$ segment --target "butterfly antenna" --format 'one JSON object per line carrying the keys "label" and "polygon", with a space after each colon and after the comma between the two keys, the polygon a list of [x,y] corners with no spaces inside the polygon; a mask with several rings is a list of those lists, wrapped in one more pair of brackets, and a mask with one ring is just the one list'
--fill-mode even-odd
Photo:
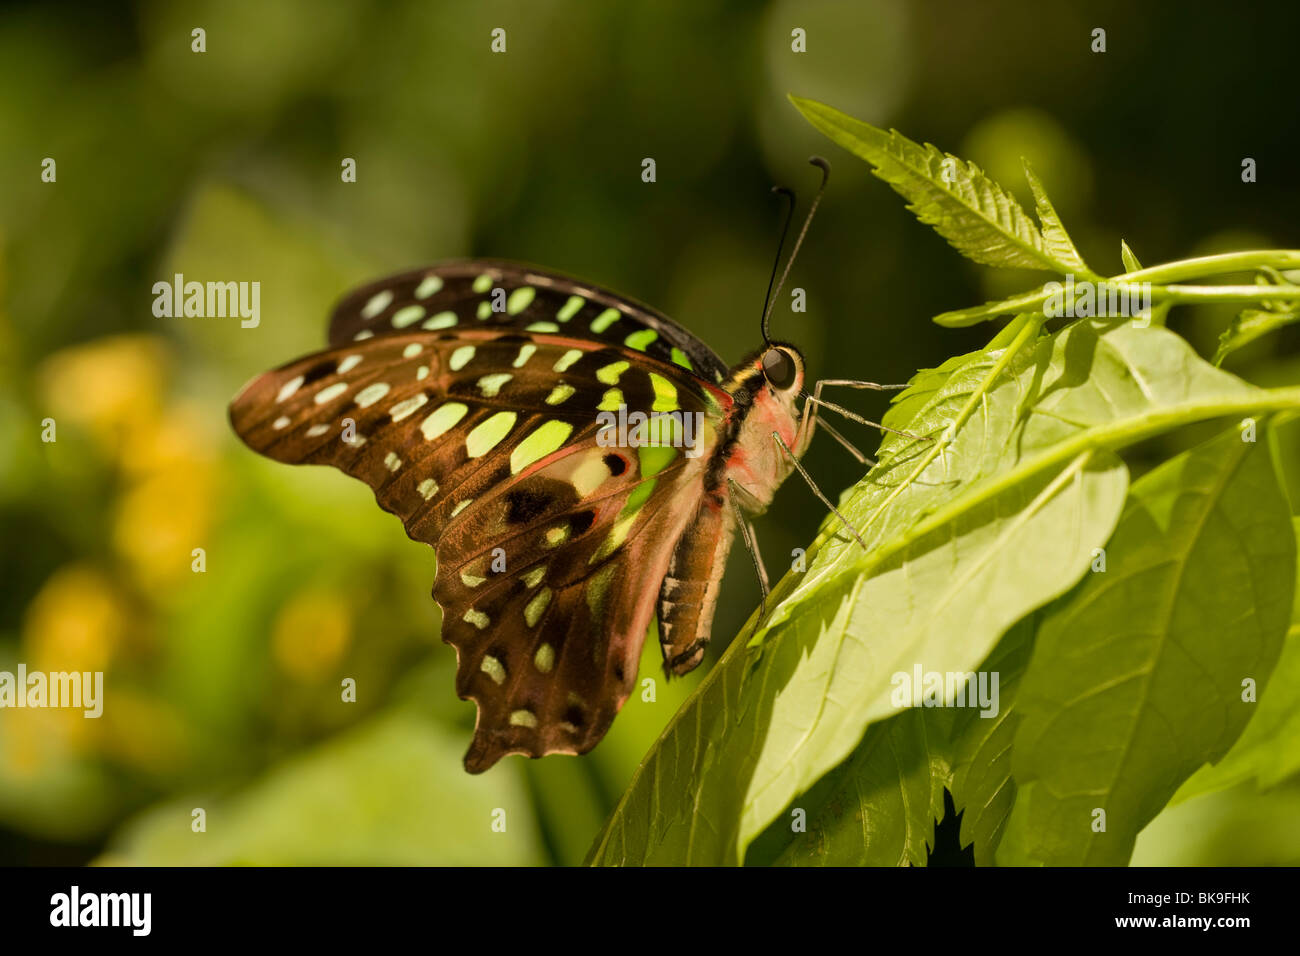
{"label": "butterfly antenna", "polygon": [[[822,170],[822,180],[784,269],[774,290],[770,281],[768,299],[765,303],[764,313],[762,321],[762,333],[765,342],[770,342],[768,331],[771,312],[774,305],[775,298],[780,292],[803,242],[825,190],[829,178],[830,170],[828,161],[818,156],[814,156],[808,161]],[[778,250],[778,262],[780,251]]]}
{"label": "butterfly antenna", "polygon": [[765,343],[770,344],[770,340],[768,336],[768,316],[773,287],[780,264],[784,243],[787,237],[793,216],[796,199],[795,192],[785,187],[773,187],[772,192],[784,196],[788,201],[787,211],[771,273],[763,307],[762,322],[762,334]]}

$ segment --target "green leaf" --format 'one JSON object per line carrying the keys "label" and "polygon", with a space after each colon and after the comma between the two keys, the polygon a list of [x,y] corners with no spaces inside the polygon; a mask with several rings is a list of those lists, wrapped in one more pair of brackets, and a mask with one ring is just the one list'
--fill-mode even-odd
{"label": "green leaf", "polygon": [[1169,802],[1173,805],[1202,794],[1225,789],[1245,781],[1254,780],[1261,789],[1273,787],[1300,773],[1300,625],[1293,624],[1284,643],[1281,654],[1265,689],[1260,695],[1256,711],[1237,742],[1224,758],[1215,765],[1202,767],[1183,784]]}
{"label": "green leaf", "polygon": [[[1221,335],[1214,362],[1217,366],[1231,353],[1271,332],[1300,320],[1300,300],[1270,300],[1264,302],[1260,308],[1246,308],[1235,317],[1233,323]],[[1271,266],[1263,265],[1256,276],[1256,285],[1263,287],[1288,285],[1292,282],[1288,277]]]}
{"label": "green leaf", "polygon": [[[1271,788],[1300,772],[1300,607],[1292,611],[1292,622],[1277,663],[1259,695],[1254,714],[1240,737],[1222,761],[1212,766],[1204,766],[1183,784],[1170,802],[1176,804],[1198,795],[1227,788],[1252,778],[1260,788]],[[1292,517],[1295,532],[1300,536],[1300,518]]]}
{"label": "green leaf", "polygon": [[1136,256],[1125,241],[1121,239],[1121,256],[1126,272],[1130,273],[1139,271],[1143,268]]}
{"label": "green leaf", "polygon": [[1021,679],[1027,666],[1039,617],[1037,613],[1022,620],[1006,634],[980,670],[998,675],[998,708],[994,715],[987,717],[973,707],[959,711],[954,729],[951,790],[956,808],[963,811],[960,833],[961,846],[973,844],[976,866],[994,865],[995,853],[1016,798],[1016,786],[1011,773],[1011,750],[1018,719],[1015,703]]}
{"label": "green leaf", "polygon": [[[988,710],[969,702],[965,707],[913,707],[869,727],[850,757],[795,800],[750,847],[746,864],[890,866],[926,864],[936,821],[944,814],[943,791],[948,786],[962,815],[961,845],[973,844],[977,865],[989,865],[1016,792],[1010,777],[1010,739],[1014,729],[1013,705],[1017,682],[1027,662],[1036,621],[1033,615],[1016,623],[978,670],[989,679],[996,675],[996,693]],[[793,832],[794,810],[806,812],[806,833]]]}
{"label": "green leaf", "polygon": [[1037,227],[1012,196],[975,166],[928,144],[921,146],[892,130],[887,132],[869,125],[816,101],[790,96],[792,102],[816,129],[872,165],[876,174],[910,202],[908,208],[924,223],[935,228],[955,249],[976,262],[992,266],[1038,269],[1064,273],[1076,268],[1071,262],[1058,260]]}
{"label": "green leaf", "polygon": [[1288,302],[1283,309],[1262,309],[1248,308],[1240,312],[1229,327],[1220,336],[1218,348],[1214,357],[1214,362],[1217,366],[1231,353],[1260,338],[1278,329],[1300,321],[1300,302]]}
{"label": "green leaf", "polygon": [[1052,260],[1070,267],[1066,270],[1089,275],[1089,270],[1065,229],[1039,178],[1033,171],[1028,162],[1022,158],[1025,173],[1036,203],[1036,210],[1040,223],[1045,249]]}
{"label": "green leaf", "polygon": [[[1207,760],[1219,760],[1240,734],[1255,706],[1242,701],[1242,679],[1265,680],[1276,662],[1291,610],[1296,572],[1296,545],[1288,504],[1279,488],[1266,443],[1245,441],[1235,429],[1158,467],[1134,484],[1126,510],[1106,550],[1107,570],[1090,575],[1071,595],[1047,610],[1016,705],[1020,716],[1012,760],[1020,795],[998,861],[1055,865],[1121,865],[1128,861],[1138,832],[1163,808],[1180,783]],[[1094,832],[1094,813],[1105,810],[1105,832]]]}
{"label": "green leaf", "polygon": [[[747,865],[836,866],[875,866],[926,865],[928,845],[932,845],[935,820],[943,815],[943,790],[948,774],[951,709],[923,710],[914,708],[871,726],[852,755],[803,794],[755,841],[746,858]],[[796,821],[807,827],[805,832],[794,832]]]}

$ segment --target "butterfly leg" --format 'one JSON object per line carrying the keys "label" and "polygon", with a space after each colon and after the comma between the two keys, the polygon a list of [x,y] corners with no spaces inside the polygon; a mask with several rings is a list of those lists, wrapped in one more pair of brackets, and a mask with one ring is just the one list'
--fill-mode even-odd
{"label": "butterfly leg", "polygon": [[930,441],[934,439],[930,436],[923,436],[899,430],[865,418],[837,404],[819,398],[815,396],[809,396],[807,400],[814,405],[836,412],[846,418],[864,424],[882,431],[898,435],[916,441]]}
{"label": "butterfly leg", "polygon": [[867,545],[857,530],[820,489],[812,477],[800,462],[794,453],[777,432],[773,432],[772,435],[776,443],[788,456],[793,466],[800,474],[815,494],[822,502],[841,522],[857,541],[864,551],[869,550]]}
{"label": "butterfly leg", "polygon": [[881,384],[854,380],[840,379],[822,379],[817,384],[817,390],[819,394],[821,387],[829,385],[881,391],[900,390],[907,388],[907,384]]}
{"label": "butterfly leg", "polygon": [[877,464],[876,460],[865,455],[843,435],[829,424],[829,422],[823,419],[819,422],[820,428],[826,432],[858,460],[862,464],[873,467]]}
{"label": "butterfly leg", "polygon": [[747,517],[741,502],[753,497],[733,479],[728,478],[730,492],[728,499],[744,542],[753,562],[761,591],[759,618],[760,622],[766,613],[766,602],[770,592],[769,579],[757,544],[755,532]]}
{"label": "butterfly leg", "polygon": [[905,388],[905,385],[888,385],[839,379],[827,379],[816,382],[812,396],[804,394],[806,400],[805,413],[793,447],[800,457],[806,450],[818,423],[838,442],[848,450],[861,462],[875,464],[849,442],[822,417],[818,415],[820,407],[825,406],[840,411],[839,407],[823,401],[821,395],[823,387],[830,385],[841,385],[879,390],[892,390]]}

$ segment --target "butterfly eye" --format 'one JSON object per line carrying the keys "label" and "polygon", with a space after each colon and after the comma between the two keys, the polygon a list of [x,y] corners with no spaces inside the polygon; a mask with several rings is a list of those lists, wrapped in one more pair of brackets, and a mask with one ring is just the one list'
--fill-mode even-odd
{"label": "butterfly eye", "polygon": [[797,375],[796,363],[790,353],[783,349],[774,347],[767,350],[764,354],[762,360],[762,367],[764,374],[771,385],[780,390],[786,390],[794,386]]}

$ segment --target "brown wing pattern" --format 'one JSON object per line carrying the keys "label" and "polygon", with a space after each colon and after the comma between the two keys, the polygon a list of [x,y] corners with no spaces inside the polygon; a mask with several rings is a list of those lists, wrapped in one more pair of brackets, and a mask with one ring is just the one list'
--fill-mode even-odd
{"label": "brown wing pattern", "polygon": [[[410,536],[435,546],[439,563],[434,593],[444,612],[443,637],[458,650],[457,692],[479,704],[479,718],[466,769],[481,772],[506,753],[586,752],[602,737],[635,680],[640,649],[654,609],[654,590],[701,492],[703,468],[716,436],[712,430],[731,398],[675,363],[654,360],[625,347],[561,335],[473,326],[442,331],[392,332],[345,343],[269,372],[250,383],[231,405],[233,428],[250,447],[280,462],[330,464],[368,483],[382,507],[400,516]],[[634,409],[697,412],[706,425],[694,457],[666,448],[603,447],[597,441],[597,410],[619,404]],[[345,441],[347,420],[352,421],[353,441]]]}
{"label": "brown wing pattern", "polygon": [[[701,487],[703,465],[680,456],[649,478],[636,451],[606,448],[584,441],[464,512],[467,521],[453,524],[438,545],[439,570],[433,594],[444,609],[443,635],[458,651],[457,694],[477,701],[480,715],[465,767],[474,772],[485,769],[505,753],[584,753],[601,739],[635,683],[641,648],[654,611],[654,585],[664,574],[689,510],[679,506]],[[646,494],[645,487],[652,481],[662,494]]]}

